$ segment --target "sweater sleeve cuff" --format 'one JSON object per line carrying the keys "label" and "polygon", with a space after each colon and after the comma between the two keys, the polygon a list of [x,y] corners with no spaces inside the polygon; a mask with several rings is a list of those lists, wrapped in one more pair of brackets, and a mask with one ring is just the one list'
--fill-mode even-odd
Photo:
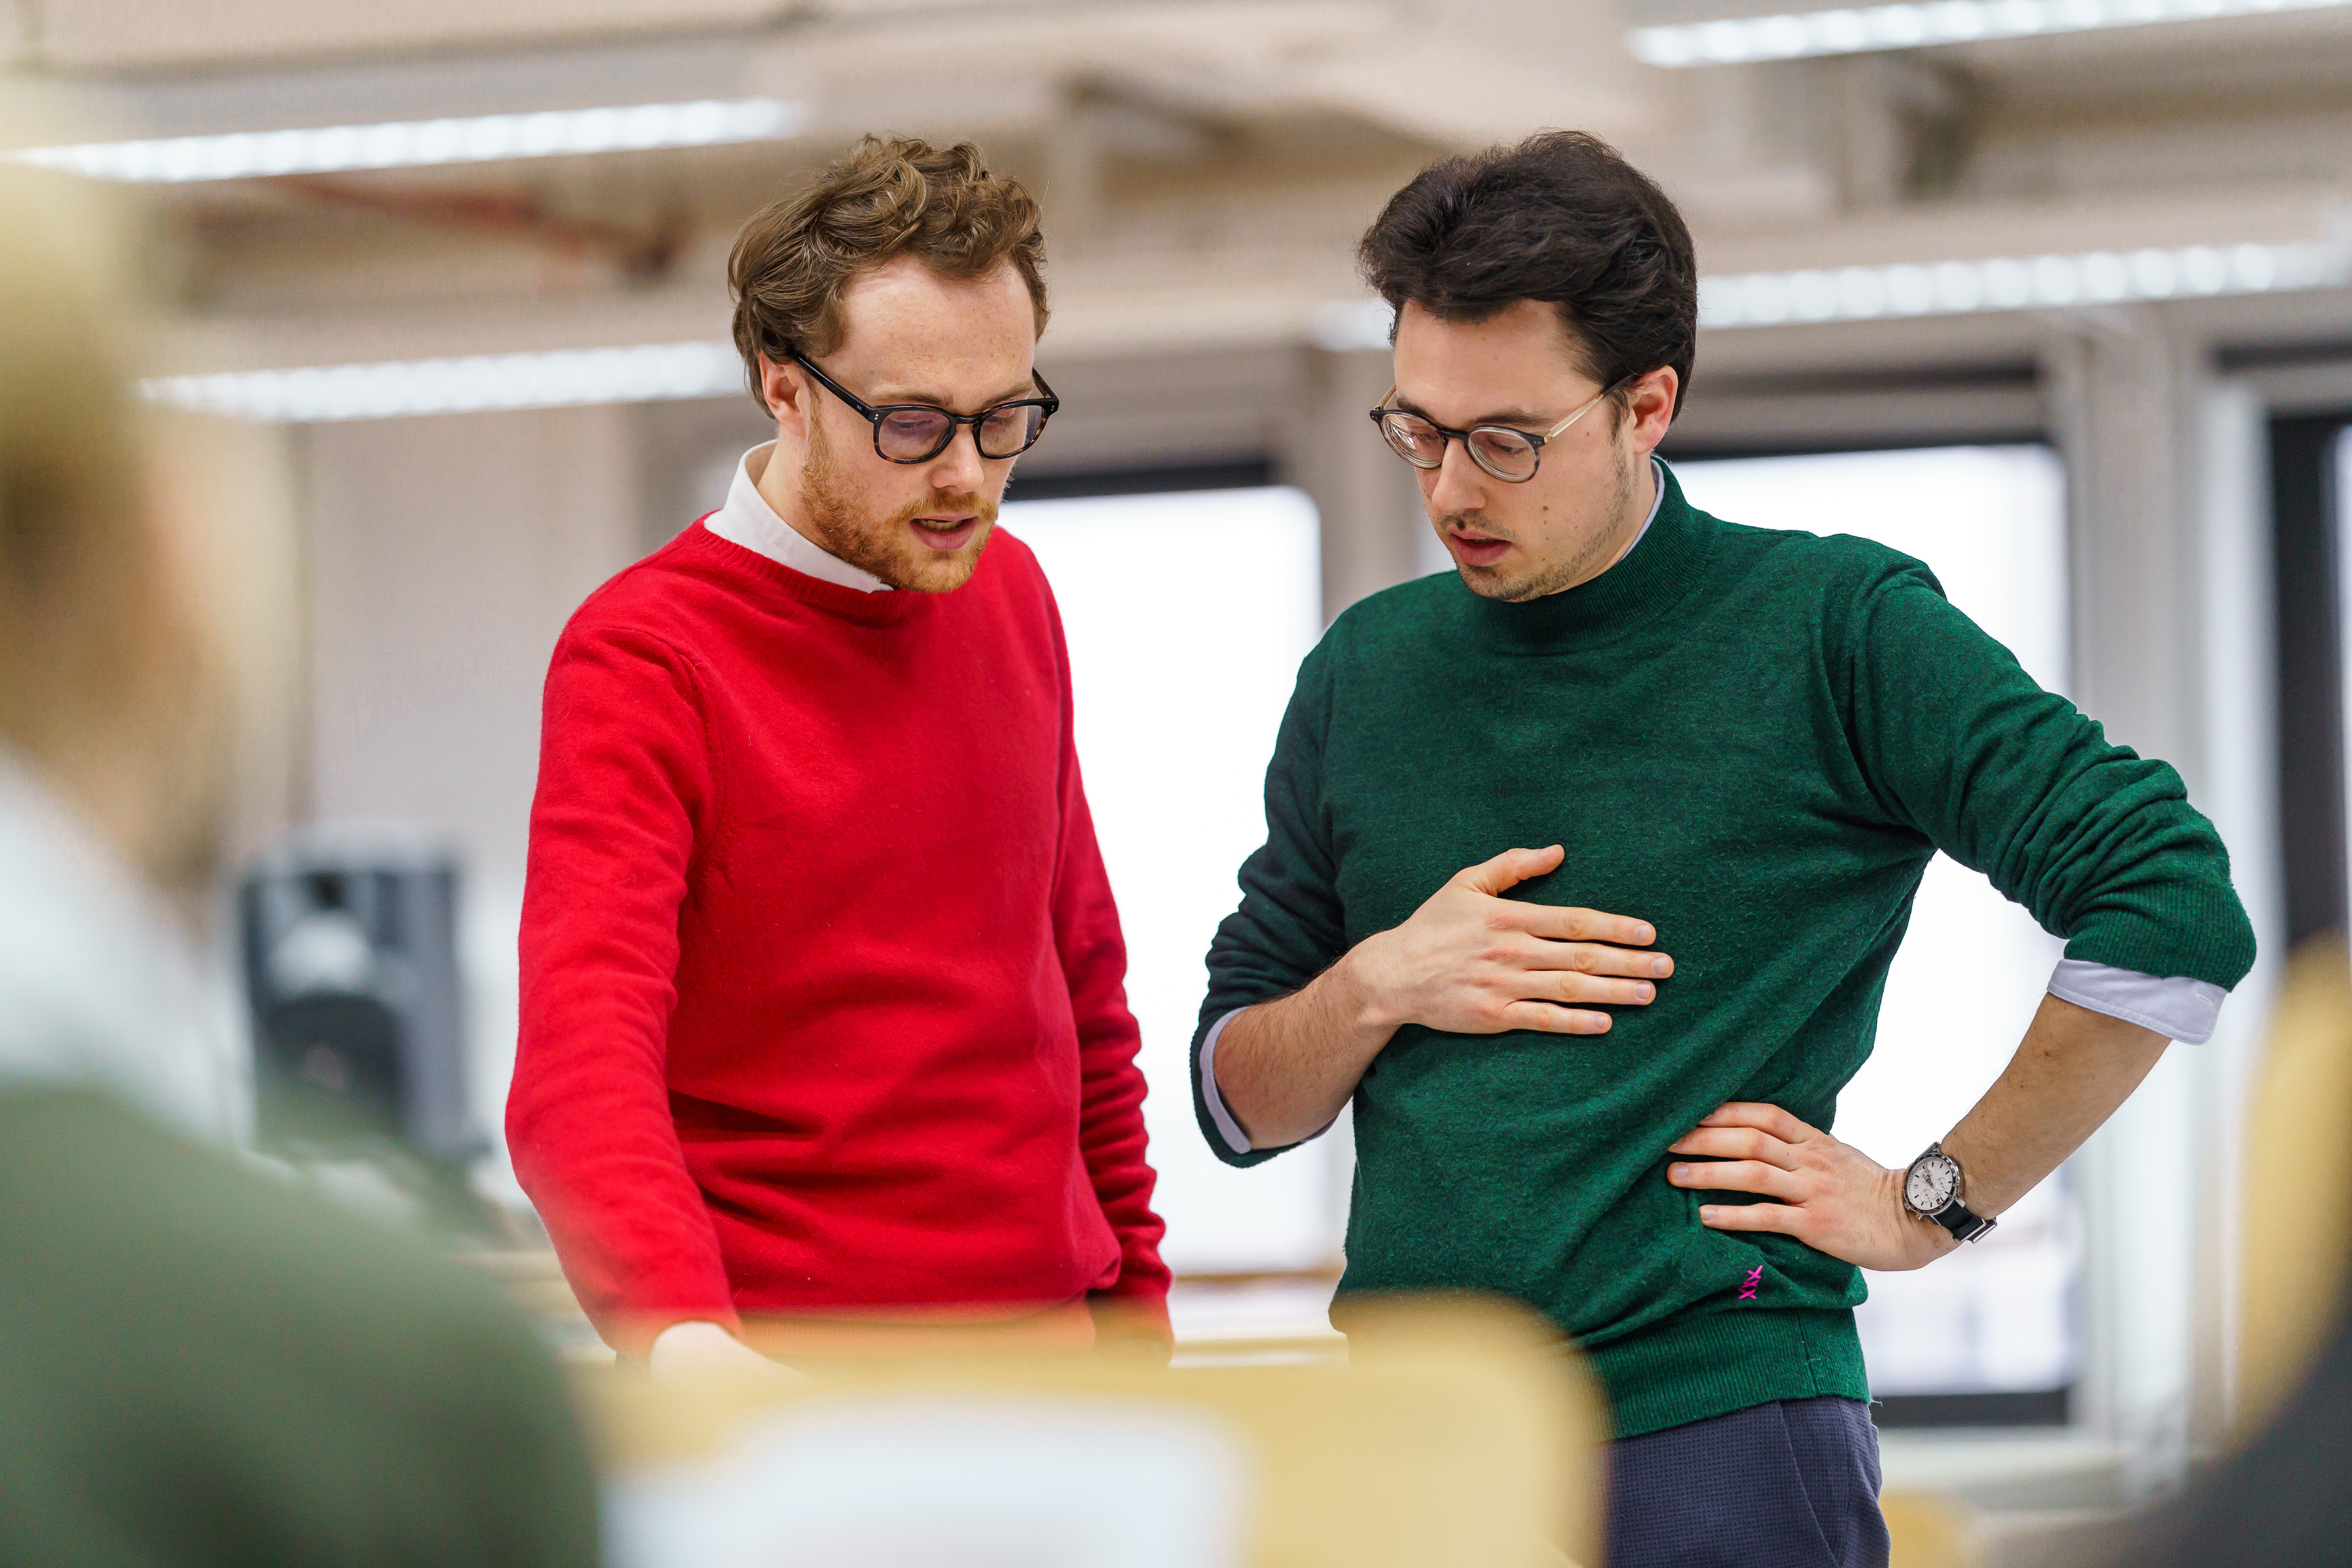
{"label": "sweater sleeve cuff", "polygon": [[2058,962],[2048,986],[2049,994],[2077,1005],[2147,1027],[2184,1044],[2204,1044],[2213,1036],[2226,992],[2221,986],[2185,976],[2159,977],[2132,970],[2080,960],[2065,959]]}

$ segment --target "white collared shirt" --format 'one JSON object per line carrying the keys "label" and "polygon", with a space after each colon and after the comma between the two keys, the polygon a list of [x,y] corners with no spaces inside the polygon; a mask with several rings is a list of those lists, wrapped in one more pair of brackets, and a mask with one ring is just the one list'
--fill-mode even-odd
{"label": "white collared shirt", "polygon": [[756,480],[774,454],[776,443],[772,441],[749,450],[739,463],[724,505],[706,519],[703,526],[720,537],[791,569],[823,581],[863,592],[889,592],[890,584],[831,553],[782,520],[760,491]]}

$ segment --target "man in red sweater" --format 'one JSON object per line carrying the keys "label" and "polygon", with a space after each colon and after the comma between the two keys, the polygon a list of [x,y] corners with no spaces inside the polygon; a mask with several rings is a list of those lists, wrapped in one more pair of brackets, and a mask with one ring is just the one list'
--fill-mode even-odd
{"label": "man in red sweater", "polygon": [[1013,466],[1056,405],[1032,357],[1046,312],[1036,205],[1016,182],[990,177],[973,147],[868,139],[802,193],[751,219],[730,258],[737,342],[778,438],[747,455],[726,505],[597,591],[567,625],[549,670],[521,940],[522,1026],[507,1126],[517,1172],[546,1220],[574,1289],[609,1343],[656,1368],[756,1364],[839,1320],[998,1321],[1034,1338],[1087,1343],[1106,1307],[1126,1331],[1166,1337],[1165,1291],[1120,932],[1073,751],[1070,670],[1053,595],[1028,549],[990,531]]}

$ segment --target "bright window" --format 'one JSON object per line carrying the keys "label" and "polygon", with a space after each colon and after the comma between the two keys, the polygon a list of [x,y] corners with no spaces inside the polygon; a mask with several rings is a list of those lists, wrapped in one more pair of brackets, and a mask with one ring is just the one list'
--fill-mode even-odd
{"label": "bright window", "polygon": [[1238,902],[1237,868],[1264,840],[1263,777],[1298,665],[1321,633],[1318,528],[1313,504],[1297,489],[1273,487],[1009,503],[1002,523],[1033,548],[1054,587],[1071,654],[1080,764],[1129,948],[1129,1001],[1141,1026],[1152,1160],[1160,1176],[1157,1205],[1169,1227],[1163,1255],[1179,1272],[1272,1271],[1321,1267],[1337,1257],[1345,1203],[1345,1143],[1333,1138],[1244,1173],[1217,1162],[1194,1124],[1186,1054],[1207,985],[1205,954],[1215,928]]}
{"label": "bright window", "polygon": [[[2063,691],[2067,682],[2067,580],[2063,468],[2048,447],[2020,445],[1692,462],[1675,466],[1691,503],[1736,523],[1868,537],[1927,563],[1954,604],[2009,647],[2043,686]],[[1930,867],[1886,989],[1874,1055],[1840,1100],[1836,1133],[1885,1165],[1903,1165],[1952,1126],[2005,1067],[2039,1003],[2062,945],[1976,874],[1938,855]],[[1870,1299],[1858,1315],[1874,1394],[1888,1394],[2048,1391],[2071,1383],[2075,1358],[2072,1295],[2078,1249],[2074,1212],[2061,1175],[2013,1207],[1994,1235],[1916,1273],[1868,1276]]]}

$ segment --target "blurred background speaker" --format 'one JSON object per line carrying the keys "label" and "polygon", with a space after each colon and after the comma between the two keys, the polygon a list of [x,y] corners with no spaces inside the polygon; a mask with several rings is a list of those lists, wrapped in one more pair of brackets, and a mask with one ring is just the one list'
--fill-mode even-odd
{"label": "blurred background speaker", "polygon": [[245,974],[254,1037],[259,1142],[296,1152],[369,1143],[389,1134],[428,1161],[454,1166],[474,1158],[487,1147],[470,1116],[467,1096],[456,920],[459,871],[454,852],[429,835],[391,826],[333,825],[299,830],[268,851],[246,876],[238,894]]}

